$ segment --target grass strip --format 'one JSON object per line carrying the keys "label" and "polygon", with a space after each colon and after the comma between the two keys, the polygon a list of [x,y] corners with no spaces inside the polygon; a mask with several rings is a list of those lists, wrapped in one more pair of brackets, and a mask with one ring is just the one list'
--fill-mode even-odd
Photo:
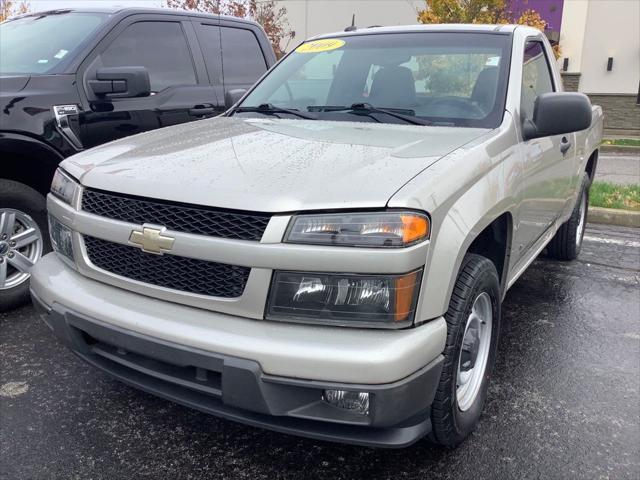
{"label": "grass strip", "polygon": [[596,181],[591,185],[590,194],[590,206],[599,207],[637,211],[640,211],[640,184],[628,185],[620,185],[608,182]]}

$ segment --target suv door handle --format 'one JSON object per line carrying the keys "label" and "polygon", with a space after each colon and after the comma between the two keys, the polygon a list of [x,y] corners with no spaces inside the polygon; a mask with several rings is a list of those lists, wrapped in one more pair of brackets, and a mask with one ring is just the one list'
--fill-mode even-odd
{"label": "suv door handle", "polygon": [[563,155],[567,155],[566,154],[570,148],[571,148],[572,144],[567,138],[568,137],[562,137],[560,146],[560,150]]}
{"label": "suv door handle", "polygon": [[196,116],[200,116],[207,115],[215,113],[215,109],[213,105],[209,104],[205,104],[201,105],[195,105],[193,108],[189,109],[189,115]]}

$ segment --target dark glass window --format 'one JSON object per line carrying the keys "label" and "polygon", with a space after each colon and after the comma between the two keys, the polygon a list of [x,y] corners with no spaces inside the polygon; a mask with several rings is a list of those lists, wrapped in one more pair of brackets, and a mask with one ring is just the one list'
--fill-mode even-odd
{"label": "dark glass window", "polygon": [[180,23],[174,22],[138,22],[127,27],[111,44],[101,56],[103,66],[108,67],[133,66],[145,66],[149,72],[152,91],[157,92],[171,86],[182,85],[193,85],[197,83],[191,54]]}
{"label": "dark glass window", "polygon": [[220,27],[212,25],[201,24],[198,33],[200,43],[205,59],[206,66],[210,79],[211,83],[222,85],[223,82],[222,77],[221,50],[220,41]]}
{"label": "dark glass window", "polygon": [[250,30],[226,27],[221,27],[223,71],[226,85],[252,85],[267,69],[266,63],[263,54],[256,37]]}
{"label": "dark glass window", "polygon": [[4,74],[29,74],[34,75],[43,74],[60,73],[65,63],[76,55],[80,48],[107,19],[107,15],[100,13],[79,13],[59,13],[31,15],[2,23],[0,27],[0,72]]}
{"label": "dark glass window", "polygon": [[533,119],[535,100],[538,95],[555,91],[548,60],[543,44],[539,41],[528,41],[525,46],[522,84],[521,103],[522,115],[528,119]]}

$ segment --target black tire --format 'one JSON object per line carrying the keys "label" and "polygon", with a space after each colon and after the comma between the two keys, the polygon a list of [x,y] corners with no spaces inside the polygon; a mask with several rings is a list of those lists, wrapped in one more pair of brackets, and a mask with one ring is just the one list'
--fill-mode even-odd
{"label": "black tire", "polygon": [[[475,428],[479,421],[486,397],[490,378],[495,361],[500,325],[501,305],[500,282],[494,263],[484,257],[474,254],[468,254],[463,260],[445,318],[447,323],[447,338],[444,353],[444,365],[435,398],[431,408],[432,432],[431,438],[438,444],[449,447],[454,447],[463,441]],[[457,391],[458,372],[464,334],[469,316],[476,299],[483,293],[487,293],[491,301],[492,319],[488,355],[483,376],[479,378],[479,387],[473,401],[464,411],[459,407]]]}
{"label": "black tire", "polygon": [[567,261],[576,259],[580,252],[584,235],[585,228],[588,211],[590,179],[588,174],[584,173],[581,184],[580,192],[575,205],[571,216],[558,230],[547,246],[547,252],[549,257],[559,260]]}
{"label": "black tire", "polygon": [[[10,209],[19,211],[29,216],[38,226],[42,235],[42,255],[51,250],[49,240],[47,220],[46,204],[45,197],[30,187],[21,183],[9,180],[0,179],[0,213],[4,209]],[[29,279],[11,288],[5,289],[0,289],[0,312],[7,311],[22,305],[29,301]],[[7,257],[5,256],[2,262],[8,262]]]}

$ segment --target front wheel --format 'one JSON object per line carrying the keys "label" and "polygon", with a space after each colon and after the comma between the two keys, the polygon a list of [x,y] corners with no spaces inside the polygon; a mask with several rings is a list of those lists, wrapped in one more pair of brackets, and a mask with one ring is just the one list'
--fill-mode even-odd
{"label": "front wheel", "polygon": [[547,246],[547,250],[550,257],[560,260],[575,260],[580,253],[587,219],[589,196],[590,179],[586,172],[583,176],[580,190],[577,201],[571,216],[558,230]]}
{"label": "front wheel", "polygon": [[20,183],[8,180],[0,180],[0,311],[6,311],[26,303],[29,297],[29,287],[30,269],[39,258],[50,249],[47,234],[46,206],[44,197],[29,187]]}
{"label": "front wheel", "polygon": [[493,262],[484,257],[474,254],[468,254],[463,260],[445,318],[447,323],[447,338],[444,353],[444,365],[436,395],[431,410],[432,428],[432,437],[439,444],[452,447],[462,442],[475,428],[479,420],[486,399],[489,382],[495,360],[500,324],[501,307],[500,284],[498,275]]}

